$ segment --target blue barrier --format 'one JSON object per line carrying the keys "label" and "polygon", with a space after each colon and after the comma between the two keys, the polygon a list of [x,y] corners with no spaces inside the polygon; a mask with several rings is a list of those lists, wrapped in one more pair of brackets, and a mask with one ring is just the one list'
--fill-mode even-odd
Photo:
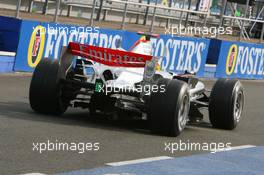
{"label": "blue barrier", "polygon": [[253,79],[263,79],[264,77],[264,45],[262,44],[255,44],[239,42],[223,41],[219,41],[222,43],[218,45],[220,47],[216,72],[216,77],[219,78],[232,78]]}
{"label": "blue barrier", "polygon": [[13,54],[8,54],[0,52],[0,73],[5,73],[12,72],[13,70],[15,59],[15,55]]}
{"label": "blue barrier", "polygon": [[15,52],[16,52],[18,44],[20,32],[21,20],[15,18],[7,17],[0,16],[0,51]]}
{"label": "blue barrier", "polygon": [[207,61],[205,62],[208,64],[217,64],[218,62],[219,55],[220,53],[221,45],[222,41],[220,40],[214,39],[210,39],[209,49],[207,57]]}
{"label": "blue barrier", "polygon": [[204,73],[204,77],[207,78],[211,78],[211,79],[215,78],[216,70],[216,65],[214,64],[206,64],[205,66]]}
{"label": "blue barrier", "polygon": [[[140,36],[133,32],[119,30],[103,29],[68,25],[64,25],[52,23],[43,23],[23,20],[21,26],[20,38],[15,65],[15,71],[32,71],[42,58],[58,59],[60,57],[60,53],[62,46],[67,46],[69,41],[73,41],[102,47],[115,48],[115,43],[117,39],[122,38],[122,47],[127,50],[138,40],[140,39]],[[209,45],[209,40],[207,39],[184,37],[174,37],[166,35],[161,35],[160,38],[153,38],[152,43],[154,50],[154,56],[160,56],[166,49],[166,55],[164,55],[161,66],[165,69],[177,73],[181,73],[187,70],[196,72],[198,76],[203,76],[204,72],[204,68],[207,56]]]}
{"label": "blue barrier", "polygon": [[[161,63],[162,68],[175,73],[182,73],[186,70],[196,72],[199,77],[221,78],[222,77],[230,78],[263,79],[264,73],[264,45],[225,41],[214,39],[195,38],[189,37],[179,37],[167,35],[161,35],[160,38],[153,38],[151,41],[154,49],[153,56],[159,56],[163,55],[163,59]],[[115,44],[118,39],[122,37],[122,47],[127,50],[142,37],[133,32],[120,30],[105,29],[68,25],[64,25],[53,23],[48,23],[29,21],[23,20],[21,24],[20,36],[14,70],[17,71],[27,71],[32,72],[42,58],[59,59],[62,46],[67,46],[70,41],[78,42],[102,47],[115,48]],[[217,65],[212,67],[205,67],[205,63]],[[165,51],[166,54],[161,54]]]}

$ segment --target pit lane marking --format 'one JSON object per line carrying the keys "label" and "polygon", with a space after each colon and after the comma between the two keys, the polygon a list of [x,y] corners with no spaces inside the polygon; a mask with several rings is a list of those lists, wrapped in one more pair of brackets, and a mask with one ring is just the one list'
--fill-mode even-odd
{"label": "pit lane marking", "polygon": [[230,147],[230,149],[218,149],[214,152],[218,152],[229,151],[238,150],[242,149],[253,148],[257,146],[254,145],[242,145],[238,146]]}
{"label": "pit lane marking", "polygon": [[45,175],[47,174],[37,173],[29,173],[25,174],[20,174],[23,175]]}
{"label": "pit lane marking", "polygon": [[164,156],[161,156],[157,157],[152,157],[139,159],[124,161],[118,162],[106,163],[106,165],[111,166],[120,166],[127,165],[136,164],[150,162],[162,160],[172,159],[173,157]]}

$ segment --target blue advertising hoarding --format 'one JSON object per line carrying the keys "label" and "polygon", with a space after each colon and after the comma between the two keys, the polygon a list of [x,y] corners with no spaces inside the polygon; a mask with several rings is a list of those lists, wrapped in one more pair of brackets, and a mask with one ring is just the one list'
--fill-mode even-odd
{"label": "blue advertising hoarding", "polygon": [[232,78],[253,79],[264,79],[264,45],[262,44],[245,43],[241,42],[222,41],[221,46],[216,72],[216,77],[219,78]]}
{"label": "blue advertising hoarding", "polygon": [[[47,23],[28,21],[22,21],[20,39],[16,57],[15,67],[15,71],[33,71],[36,66],[42,58],[58,59],[60,57],[60,53],[62,46],[67,46],[70,41],[78,42],[97,46],[115,49],[117,40],[122,38],[122,47],[127,50],[142,37],[134,32],[120,30],[116,30],[77,26],[56,24],[54,23]],[[209,40],[207,39],[184,37],[175,37],[168,35],[161,35],[160,38],[154,38],[151,40],[153,47],[153,56],[159,56],[163,55],[162,65],[163,68],[176,73],[181,73],[186,70],[196,72],[198,76],[203,76],[204,72],[204,68],[207,56],[209,45]],[[162,54],[166,49],[166,55]]]}
{"label": "blue advertising hoarding", "polygon": [[164,46],[167,51],[167,52],[161,63],[161,67],[169,71],[177,73],[182,73],[186,71],[186,70],[189,71],[194,72],[199,76],[203,76],[204,74],[204,69],[207,57],[208,50],[209,46],[209,40],[207,39],[198,38],[184,37],[173,37],[170,35],[161,35],[161,37],[157,39],[153,39],[152,43],[153,45],[154,51],[153,55],[156,56],[160,56],[163,51],[164,53]]}

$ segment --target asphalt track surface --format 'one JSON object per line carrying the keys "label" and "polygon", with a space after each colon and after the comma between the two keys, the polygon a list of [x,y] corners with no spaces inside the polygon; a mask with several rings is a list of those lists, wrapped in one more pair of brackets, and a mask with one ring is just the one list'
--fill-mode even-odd
{"label": "asphalt track surface", "polygon": [[[246,105],[242,120],[238,127],[233,131],[229,131],[212,129],[210,125],[205,123],[200,126],[188,126],[185,130],[179,137],[175,138],[153,135],[148,132],[144,122],[130,121],[115,121],[109,120],[104,116],[90,117],[88,110],[76,109],[70,109],[62,116],[51,116],[41,115],[33,112],[30,108],[28,100],[28,92],[31,75],[10,74],[12,75],[0,75],[0,175],[19,174],[36,172],[49,174],[66,172],[76,170],[94,168],[104,166],[105,163],[160,156],[170,156],[174,157],[205,153],[204,151],[179,151],[172,153],[165,150],[164,144],[170,142],[178,142],[210,143],[214,142],[219,143],[226,143],[230,142],[232,146],[249,145],[264,146],[264,107],[263,103],[264,95],[264,82],[256,81],[242,81],[246,92]],[[56,140],[69,143],[74,142],[100,142],[100,147],[99,151],[92,151],[81,154],[73,151],[53,151],[40,153],[33,150],[33,143],[40,142],[46,142],[49,140],[55,142]],[[214,81],[206,81],[206,86],[211,87]],[[208,121],[208,116],[205,110],[205,120]]]}

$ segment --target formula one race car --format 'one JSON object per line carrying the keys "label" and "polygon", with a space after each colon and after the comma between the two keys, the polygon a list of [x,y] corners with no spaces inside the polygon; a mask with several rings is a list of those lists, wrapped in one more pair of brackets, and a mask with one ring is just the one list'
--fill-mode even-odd
{"label": "formula one race car", "polygon": [[160,59],[152,56],[152,46],[150,40],[151,37],[158,37],[155,35],[140,33],[144,39],[139,40],[128,52],[120,47],[120,39],[117,45],[117,49],[112,49],[99,47],[71,42],[68,47],[63,48],[60,60],[43,59],[37,66],[33,74],[30,86],[29,100],[33,110],[40,113],[60,115],[64,113],[69,106],[74,107],[88,108],[91,115],[101,112],[107,115],[123,117],[133,117],[147,121],[152,133],[170,136],[176,136],[180,134],[186,126],[186,124],[201,121],[202,115],[199,109],[204,107],[208,108],[210,121],[213,127],[217,128],[230,130],[236,127],[241,118],[242,112],[244,105],[244,91],[240,81],[232,79],[219,79],[214,85],[210,94],[205,90],[205,85],[191,74],[187,73],[180,75],[165,71],[160,69]]}

